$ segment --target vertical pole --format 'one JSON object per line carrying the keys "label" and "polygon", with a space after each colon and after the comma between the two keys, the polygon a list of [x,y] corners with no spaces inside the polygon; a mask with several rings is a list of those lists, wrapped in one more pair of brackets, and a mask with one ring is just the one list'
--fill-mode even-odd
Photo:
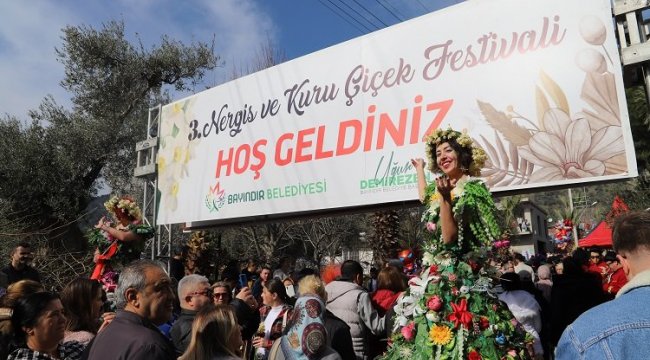
{"label": "vertical pole", "polygon": [[[574,249],[577,249],[579,244],[578,240],[577,227],[576,229],[575,219],[571,219],[572,221],[572,234],[574,241]],[[569,203],[571,215],[573,218],[574,212],[574,206],[572,194],[572,189],[570,188],[568,189]]]}

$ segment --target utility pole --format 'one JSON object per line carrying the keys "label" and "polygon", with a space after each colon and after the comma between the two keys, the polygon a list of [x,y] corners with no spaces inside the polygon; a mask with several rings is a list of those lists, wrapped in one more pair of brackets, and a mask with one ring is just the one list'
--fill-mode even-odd
{"label": "utility pole", "polygon": [[[571,219],[572,223],[572,234],[574,241],[574,249],[577,249],[579,244],[578,240],[578,236],[577,229],[574,219]],[[570,187],[568,190],[569,202],[570,211],[572,218],[574,215],[574,204],[572,194],[572,190]]]}

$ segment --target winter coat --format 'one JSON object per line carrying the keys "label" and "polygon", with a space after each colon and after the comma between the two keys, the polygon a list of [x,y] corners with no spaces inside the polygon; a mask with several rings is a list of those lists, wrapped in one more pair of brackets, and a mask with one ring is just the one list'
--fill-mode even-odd
{"label": "winter coat", "polygon": [[350,326],[350,332],[352,337],[354,350],[358,360],[368,360],[368,337],[369,333],[379,335],[383,333],[385,329],[385,319],[380,317],[372,305],[370,297],[364,288],[355,283],[346,281],[333,281],[326,286],[326,290],[328,295],[327,309],[344,321]]}

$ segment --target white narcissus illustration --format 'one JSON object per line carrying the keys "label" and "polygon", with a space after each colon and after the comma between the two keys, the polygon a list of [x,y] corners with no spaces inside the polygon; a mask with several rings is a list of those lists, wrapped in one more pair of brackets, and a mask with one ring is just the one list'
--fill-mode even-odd
{"label": "white narcissus illustration", "polygon": [[195,139],[190,141],[188,136],[191,132],[189,124],[193,119],[193,114],[192,109],[194,101],[193,99],[178,102],[169,107],[164,108],[162,118],[164,122],[161,126],[160,142],[157,161],[158,171],[158,185],[162,194],[162,198],[167,209],[171,211],[176,211],[178,204],[178,194],[180,190],[180,180],[190,175],[188,167],[190,160],[195,157],[195,148],[201,139]]}

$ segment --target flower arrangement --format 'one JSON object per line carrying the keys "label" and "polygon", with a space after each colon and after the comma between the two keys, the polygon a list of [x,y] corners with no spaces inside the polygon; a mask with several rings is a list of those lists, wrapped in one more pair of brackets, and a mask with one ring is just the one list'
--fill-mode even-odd
{"label": "flower arrangement", "polygon": [[432,134],[426,137],[426,153],[430,171],[435,172],[440,170],[435,160],[435,148],[442,143],[454,140],[462,147],[470,151],[471,151],[472,161],[468,170],[470,176],[480,176],[481,171],[487,159],[487,155],[483,149],[474,145],[474,142],[466,132],[455,131],[449,127],[444,130],[437,128]]}
{"label": "flower arrangement", "polygon": [[569,219],[564,219],[558,221],[554,226],[555,234],[554,232],[553,239],[554,243],[557,249],[561,251],[566,251],[567,247],[573,242],[573,222]]}
{"label": "flower arrangement", "polygon": [[135,200],[130,197],[124,196],[123,197],[113,196],[108,201],[104,203],[104,207],[117,218],[122,215],[126,215],[133,221],[140,221],[142,218],[142,214],[140,209]]}
{"label": "flower arrangement", "polygon": [[518,359],[528,358],[524,345],[532,340],[506,307],[500,306],[498,300],[488,295],[486,287],[481,284],[487,279],[483,273],[477,277],[468,263],[476,256],[468,253],[462,260],[435,264],[428,267],[424,267],[421,274],[409,281],[409,291],[398,299],[395,310],[396,316],[395,322],[397,331],[393,333],[391,340],[393,344],[384,355],[382,359],[401,360],[405,354],[417,354],[417,359],[463,359],[467,358],[480,359]]}

